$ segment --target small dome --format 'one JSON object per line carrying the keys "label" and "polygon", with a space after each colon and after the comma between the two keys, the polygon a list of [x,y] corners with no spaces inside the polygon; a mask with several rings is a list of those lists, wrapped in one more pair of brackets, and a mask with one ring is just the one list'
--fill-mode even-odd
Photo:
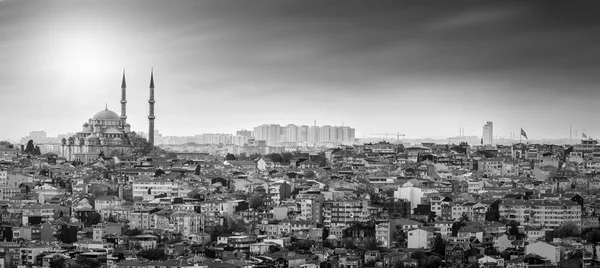
{"label": "small dome", "polygon": [[119,120],[121,119],[119,115],[112,111],[107,109],[100,111],[94,115],[92,119],[97,120]]}
{"label": "small dome", "polygon": [[124,126],[126,127],[130,127],[132,126],[128,123],[125,123]]}
{"label": "small dome", "polygon": [[86,140],[93,140],[91,139],[96,140],[99,138],[94,134],[92,134],[88,136],[87,135]]}
{"label": "small dome", "polygon": [[84,128],[90,127],[89,126],[89,124],[87,123],[85,123],[81,126]]}
{"label": "small dome", "polygon": [[82,133],[88,133],[88,134],[93,132],[91,127],[89,126],[85,127],[81,132]]}

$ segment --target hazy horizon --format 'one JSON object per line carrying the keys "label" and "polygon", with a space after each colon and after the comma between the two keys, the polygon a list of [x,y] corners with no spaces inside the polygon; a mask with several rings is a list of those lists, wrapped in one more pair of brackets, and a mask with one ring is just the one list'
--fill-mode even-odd
{"label": "hazy horizon", "polygon": [[121,73],[126,70],[128,120],[133,130],[147,132],[149,69],[154,68],[156,85],[155,128],[165,135],[188,136],[204,133],[232,133],[266,123],[308,125],[346,125],[355,128],[357,138],[374,133],[405,133],[407,138],[457,136],[461,127],[467,136],[481,136],[485,121],[493,121],[495,136],[508,137],[524,128],[530,139],[569,138],[569,130],[595,137],[600,131],[597,121],[600,78],[600,29],[599,4],[595,2],[521,1],[486,2],[457,0],[451,5],[435,1],[294,1],[256,0],[251,4],[227,0],[193,1],[130,0],[84,1],[71,0],[40,1],[2,0],[0,6],[0,118],[4,126],[0,128],[0,140],[17,140],[35,130],[44,130],[51,136],[80,131],[82,124],[106,106],[120,114]]}

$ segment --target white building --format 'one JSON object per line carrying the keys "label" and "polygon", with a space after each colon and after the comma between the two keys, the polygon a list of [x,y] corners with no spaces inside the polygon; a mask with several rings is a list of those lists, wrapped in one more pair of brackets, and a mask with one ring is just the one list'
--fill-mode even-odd
{"label": "white building", "polygon": [[525,254],[536,254],[544,258],[549,260],[553,264],[560,262],[562,256],[561,246],[541,241],[531,244],[527,245],[525,249]]}
{"label": "white building", "polygon": [[568,222],[572,222],[579,226],[582,224],[581,215],[581,206],[575,202],[570,200],[557,201],[551,200],[504,200],[499,206],[500,216],[510,220],[514,220],[518,222],[522,225],[539,226],[543,226],[547,228],[557,228]]}
{"label": "white building", "polygon": [[493,123],[490,121],[488,121],[483,127],[483,145],[493,145]]}
{"label": "white building", "polygon": [[169,197],[172,196],[173,188],[176,187],[171,181],[162,179],[149,179],[146,178],[137,180],[133,184],[133,198],[139,197],[146,201],[152,200],[156,196],[161,194],[165,194]]}
{"label": "white building", "polygon": [[407,248],[420,249],[427,249],[432,247],[434,238],[434,233],[426,230],[420,229],[415,229],[407,232]]}
{"label": "white building", "polygon": [[8,171],[5,169],[0,169],[0,185],[8,185]]}
{"label": "white building", "polygon": [[417,205],[421,204],[421,201],[426,194],[431,193],[438,192],[432,189],[425,189],[417,187],[412,186],[412,184],[405,184],[401,187],[398,187],[398,191],[394,191],[394,198],[399,199],[405,199],[410,201],[410,208],[413,209],[417,207]]}

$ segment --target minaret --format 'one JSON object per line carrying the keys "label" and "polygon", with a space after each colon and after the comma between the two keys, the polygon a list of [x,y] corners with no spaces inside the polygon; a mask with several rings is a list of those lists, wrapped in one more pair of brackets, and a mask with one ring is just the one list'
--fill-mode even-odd
{"label": "minaret", "polygon": [[153,73],[153,69],[152,69],[151,73],[150,88],[149,86],[150,91],[149,108],[149,117],[148,115],[149,122],[149,126],[148,141],[153,147],[154,145],[154,118],[155,120],[154,111],[154,102],[155,104],[154,95],[154,84]]}
{"label": "minaret", "polygon": [[122,85],[121,84],[122,93],[121,102],[120,100],[121,106],[121,115],[120,117],[124,124],[127,118],[126,113],[126,102],[127,104],[126,95],[126,85],[125,74],[125,70],[123,70]]}

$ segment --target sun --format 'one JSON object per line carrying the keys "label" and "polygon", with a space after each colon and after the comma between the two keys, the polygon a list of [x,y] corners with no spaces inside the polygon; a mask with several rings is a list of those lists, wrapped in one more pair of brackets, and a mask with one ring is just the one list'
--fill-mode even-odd
{"label": "sun", "polygon": [[94,38],[83,36],[78,37],[72,37],[67,39],[60,54],[63,56],[61,61],[59,63],[64,69],[81,74],[92,74],[104,71],[105,70],[110,61],[109,47],[94,39]]}

